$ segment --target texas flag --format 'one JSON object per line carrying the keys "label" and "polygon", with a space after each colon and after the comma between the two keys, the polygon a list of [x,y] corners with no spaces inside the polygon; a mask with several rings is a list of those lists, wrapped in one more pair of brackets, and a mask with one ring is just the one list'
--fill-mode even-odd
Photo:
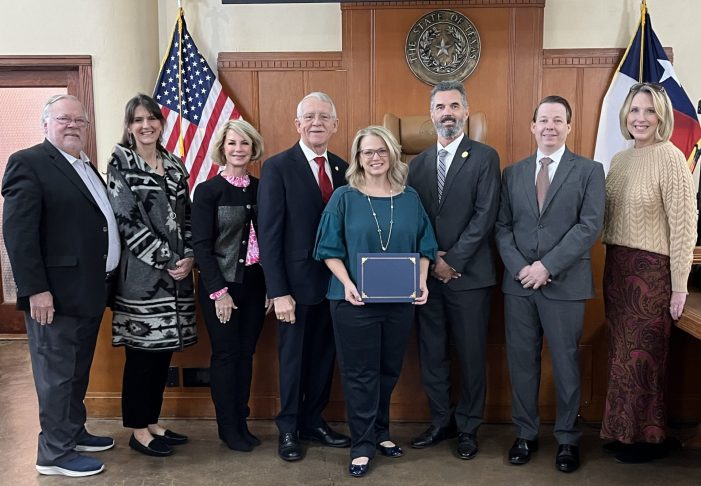
{"label": "texas flag", "polygon": [[694,168],[694,157],[697,144],[701,145],[701,127],[692,103],[682,87],[673,67],[652,27],[644,0],[641,7],[641,17],[635,34],[622,59],[602,104],[595,149],[594,159],[601,162],[607,172],[612,158],[616,153],[632,146],[633,141],[625,140],[620,130],[619,113],[625,99],[631,87],[638,82],[655,82],[662,85],[670,98],[674,109],[674,130],[670,141],[680,149],[688,159],[692,172]]}

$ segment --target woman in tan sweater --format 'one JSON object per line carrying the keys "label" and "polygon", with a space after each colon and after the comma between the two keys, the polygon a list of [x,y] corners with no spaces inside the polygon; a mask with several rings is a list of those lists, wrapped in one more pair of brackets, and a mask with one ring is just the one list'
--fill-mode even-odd
{"label": "woman in tan sweater", "polygon": [[674,124],[672,103],[661,85],[640,82],[632,87],[620,112],[621,131],[626,138],[634,140],[634,147],[615,154],[606,182],[606,208],[602,241],[607,245],[604,278],[604,297],[609,336],[609,380],[601,437],[614,440],[604,445],[605,450],[616,453],[616,461],[627,463],[645,462],[665,456],[666,420],[665,392],[671,325],[683,312],[696,235],[697,214],[693,178],[682,153],[669,141]]}

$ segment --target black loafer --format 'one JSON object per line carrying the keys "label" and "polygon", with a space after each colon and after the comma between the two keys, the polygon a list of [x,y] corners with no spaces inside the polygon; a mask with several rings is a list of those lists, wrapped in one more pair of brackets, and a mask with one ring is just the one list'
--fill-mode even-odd
{"label": "black loafer", "polygon": [[166,429],[163,435],[152,434],[154,437],[159,439],[169,446],[185,444],[190,439],[185,435],[179,434],[172,431],[168,429]]}
{"label": "black loafer", "polygon": [[353,477],[357,477],[357,478],[365,476],[369,470],[369,466],[370,460],[368,463],[360,465],[356,465],[351,462],[348,468],[349,474]]}
{"label": "black loafer", "polygon": [[398,445],[390,446],[384,446],[380,444],[377,444],[377,448],[381,454],[387,457],[394,458],[400,457],[404,454],[402,449]]}
{"label": "black loafer", "polygon": [[538,443],[537,439],[533,440],[529,440],[522,438],[517,438],[509,451],[509,463],[516,465],[522,465],[527,463],[530,461],[532,453],[538,450]]}
{"label": "black loafer", "polygon": [[283,433],[279,435],[278,454],[280,458],[286,461],[296,461],[302,459],[303,455],[303,451],[296,434],[294,433]]}
{"label": "black loafer", "polygon": [[457,453],[460,458],[468,460],[474,458],[477,454],[479,450],[478,444],[475,433],[460,433],[458,438]]}
{"label": "black loafer", "polygon": [[558,448],[555,461],[556,468],[560,471],[568,473],[573,472],[578,469],[580,464],[579,455],[579,450],[578,446],[567,444],[561,444]]}
{"label": "black loafer", "polygon": [[433,425],[429,426],[424,432],[412,440],[411,447],[419,449],[428,447],[436,444],[446,439],[456,437],[458,432],[452,424],[445,427],[440,427]]}
{"label": "black loafer", "polygon": [[300,439],[310,441],[316,441],[321,443],[326,446],[338,448],[345,448],[350,446],[350,438],[333,430],[328,425],[324,425],[313,429],[300,432]]}
{"label": "black loafer", "polygon": [[152,439],[146,447],[138,441],[132,433],[129,443],[129,447],[143,454],[158,457],[163,457],[172,455],[174,451],[164,442],[157,438]]}

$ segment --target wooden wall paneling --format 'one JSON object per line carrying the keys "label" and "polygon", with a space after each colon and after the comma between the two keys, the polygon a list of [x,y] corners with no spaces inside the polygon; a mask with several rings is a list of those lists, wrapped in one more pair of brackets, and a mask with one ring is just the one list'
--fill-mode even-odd
{"label": "wooden wall paneling", "polygon": [[342,25],[343,39],[343,65],[347,72],[347,86],[348,134],[353,134],[371,122],[371,107],[374,96],[371,82],[374,65],[371,61],[373,54],[372,46],[374,42],[373,35],[374,16],[370,10],[349,10],[343,9]]}

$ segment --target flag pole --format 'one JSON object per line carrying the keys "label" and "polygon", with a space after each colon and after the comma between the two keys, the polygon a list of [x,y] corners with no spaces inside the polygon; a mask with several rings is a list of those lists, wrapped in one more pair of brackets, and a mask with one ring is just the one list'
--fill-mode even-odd
{"label": "flag pole", "polygon": [[641,30],[640,55],[639,68],[639,72],[638,81],[641,82],[643,81],[644,62],[644,49],[645,41],[644,43],[645,29],[645,19],[647,11],[646,0],[642,0],[641,7],[641,18],[640,22]]}
{"label": "flag pole", "polygon": [[178,143],[181,157],[185,155],[184,146],[184,142],[182,128],[183,111],[182,108],[182,75],[181,77],[182,69],[182,31],[183,15],[184,15],[180,0],[178,0],[178,34],[179,38],[178,45],[178,100],[179,114],[178,118],[179,126]]}

